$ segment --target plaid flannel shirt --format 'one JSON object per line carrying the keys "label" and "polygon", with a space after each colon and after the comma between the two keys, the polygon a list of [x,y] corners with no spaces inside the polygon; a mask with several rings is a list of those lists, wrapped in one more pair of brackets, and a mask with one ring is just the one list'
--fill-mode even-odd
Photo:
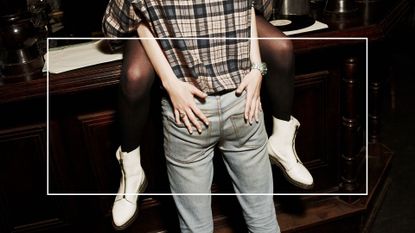
{"label": "plaid flannel shirt", "polygon": [[[103,22],[103,31],[106,36],[113,37],[123,37],[136,35],[136,26],[142,21],[147,22],[155,37],[159,39],[159,43],[176,76],[183,81],[191,83],[201,90],[208,94],[214,94],[223,91],[236,89],[244,76],[249,72],[251,64],[250,59],[250,41],[246,38],[250,38],[250,18],[251,6],[255,6],[257,10],[264,11],[264,5],[245,0],[212,0],[208,1],[200,0],[110,0]],[[220,38],[244,38],[246,39],[218,39]],[[207,39],[188,39],[197,37]]]}

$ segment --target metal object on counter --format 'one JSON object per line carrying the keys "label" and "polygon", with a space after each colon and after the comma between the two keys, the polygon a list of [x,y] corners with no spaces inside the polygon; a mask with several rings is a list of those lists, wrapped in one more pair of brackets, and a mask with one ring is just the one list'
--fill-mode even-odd
{"label": "metal object on counter", "polygon": [[355,4],[355,0],[327,0],[326,3],[324,10],[327,13],[338,14],[342,14],[353,13],[357,11],[357,8]]}
{"label": "metal object on counter", "polygon": [[42,70],[44,63],[43,57],[39,50],[38,43],[38,31],[32,21],[32,15],[28,12],[26,3],[25,1],[7,0],[1,0],[1,6],[13,6],[5,10],[1,10],[0,21],[0,45],[2,52],[2,77],[1,83],[11,83],[30,80],[43,77]]}

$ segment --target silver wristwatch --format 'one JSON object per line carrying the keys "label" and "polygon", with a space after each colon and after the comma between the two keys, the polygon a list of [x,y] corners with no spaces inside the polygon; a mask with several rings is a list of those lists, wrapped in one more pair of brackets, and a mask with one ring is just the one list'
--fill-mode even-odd
{"label": "silver wristwatch", "polygon": [[257,63],[253,63],[251,67],[251,70],[255,69],[259,70],[262,76],[266,75],[267,73],[267,68],[266,63],[263,62],[259,64]]}

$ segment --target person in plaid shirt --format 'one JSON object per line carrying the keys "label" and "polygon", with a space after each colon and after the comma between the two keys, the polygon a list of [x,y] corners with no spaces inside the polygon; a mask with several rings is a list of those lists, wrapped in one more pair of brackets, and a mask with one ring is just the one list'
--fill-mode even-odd
{"label": "person in plaid shirt", "polygon": [[[124,132],[121,146],[116,153],[123,171],[123,178],[113,208],[114,227],[122,230],[131,223],[137,212],[137,196],[123,195],[132,192],[141,192],[146,182],[141,166],[137,140],[147,117],[148,107],[148,93],[156,71],[171,99],[164,98],[162,102],[165,139],[165,151],[172,193],[209,193],[213,171],[210,165],[214,146],[219,146],[223,153],[237,193],[272,193],[272,176],[266,154],[281,167],[293,183],[306,189],[313,185],[312,177],[296,155],[293,143],[298,122],[290,115],[293,89],[293,63],[292,46],[289,40],[267,40],[259,41],[246,39],[257,37],[256,33],[264,37],[283,37],[282,33],[268,23],[264,17],[251,14],[251,3],[244,1],[131,1],[113,0],[109,3],[102,28],[107,36],[116,37],[134,36],[137,28],[142,31],[139,36],[164,38],[160,40],[129,40],[125,47],[120,97],[120,111]],[[210,196],[180,196],[174,196],[179,211],[180,223],[183,232],[211,232],[213,228],[211,223]],[[271,195],[267,198],[254,196],[238,196],[249,229],[253,232],[279,232]],[[266,71],[261,65],[260,50],[266,60],[274,63],[270,69],[271,76],[277,74],[281,77],[265,79],[269,90],[274,120],[274,132],[267,145],[263,122],[259,94],[262,78]],[[257,10],[268,16],[270,1],[254,3]],[[245,155],[237,160],[232,159],[238,153]],[[206,37],[203,39],[188,39],[193,37]],[[213,39],[227,37],[240,39]],[[211,114],[214,108],[219,115]],[[193,134],[194,127],[198,134]],[[216,102],[221,103],[217,109]],[[182,183],[184,176],[187,182]],[[246,119],[250,126],[244,123]],[[188,135],[184,132],[187,127]]]}

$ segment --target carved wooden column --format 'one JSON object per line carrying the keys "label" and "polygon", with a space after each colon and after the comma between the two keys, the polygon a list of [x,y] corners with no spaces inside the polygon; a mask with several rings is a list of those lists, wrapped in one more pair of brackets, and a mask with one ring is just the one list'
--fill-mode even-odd
{"label": "carved wooden column", "polygon": [[379,44],[369,45],[369,50],[371,55],[375,59],[369,59],[369,68],[374,67],[377,67],[369,70],[372,71],[369,79],[368,94],[368,137],[369,143],[378,143],[380,136],[380,125],[381,121],[380,117],[383,91],[382,87],[383,77],[387,74],[389,66],[383,57],[383,55],[385,48]]}
{"label": "carved wooden column", "polygon": [[361,148],[360,125],[358,101],[359,101],[359,78],[358,80],[359,67],[358,58],[354,57],[349,57],[345,59],[343,66],[342,89],[341,96],[342,94],[342,125],[341,168],[342,166],[341,175],[341,182],[340,187],[342,192],[355,192],[358,188],[359,185],[357,181],[358,165],[358,155]]}
{"label": "carved wooden column", "polygon": [[369,140],[370,143],[375,143],[379,142],[380,126],[380,114],[381,92],[381,82],[378,78],[374,77],[369,80],[369,86],[368,90],[369,106],[368,110],[369,116],[368,115]]}

